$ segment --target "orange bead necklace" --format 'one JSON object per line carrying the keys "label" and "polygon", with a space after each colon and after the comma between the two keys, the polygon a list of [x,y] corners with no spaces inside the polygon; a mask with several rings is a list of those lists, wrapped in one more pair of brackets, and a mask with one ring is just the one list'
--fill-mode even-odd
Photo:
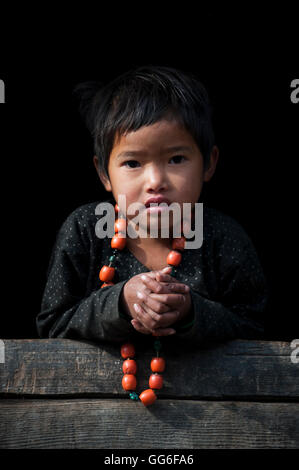
{"label": "orange bead necklace", "polygon": [[135,346],[131,343],[126,343],[121,346],[121,355],[124,360],[122,368],[124,374],[122,380],[122,385],[123,389],[130,392],[129,395],[130,399],[138,401],[139,399],[146,406],[153,404],[158,399],[154,390],[161,389],[163,386],[163,377],[160,373],[165,371],[165,359],[159,356],[159,352],[161,349],[161,342],[157,339],[154,343],[154,347],[156,351],[156,357],[152,358],[150,365],[152,372],[149,379],[149,388],[143,391],[139,396],[135,391],[137,384],[136,376],[137,368],[137,362],[133,359],[135,356]]}
{"label": "orange bead necklace", "polygon": [[[163,388],[163,377],[160,373],[165,371],[165,360],[159,354],[162,347],[160,340],[156,339],[154,343],[154,348],[156,352],[156,357],[152,358],[150,366],[152,373],[149,379],[149,389],[144,390],[139,396],[135,392],[137,385],[136,375],[137,369],[137,362],[133,359],[135,356],[135,346],[131,343],[126,343],[121,346],[121,355],[124,360],[122,368],[124,374],[122,380],[122,385],[123,389],[130,392],[129,397],[133,400],[140,400],[146,406],[153,404],[158,399],[154,390]],[[115,234],[111,240],[111,246],[113,253],[109,259],[109,264],[102,267],[99,274],[99,278],[103,283],[101,288],[114,284],[112,281],[115,274],[115,268],[111,265],[115,261],[117,250],[123,250],[126,245],[126,239],[124,235],[126,232],[126,220],[121,216],[119,208],[115,203],[115,212],[119,214],[119,218],[115,222]],[[174,238],[172,242],[172,248],[167,257],[167,264],[172,267],[171,275],[173,275],[174,267],[179,265],[182,259],[182,255],[178,250],[183,251],[185,244],[185,236],[178,238]]]}

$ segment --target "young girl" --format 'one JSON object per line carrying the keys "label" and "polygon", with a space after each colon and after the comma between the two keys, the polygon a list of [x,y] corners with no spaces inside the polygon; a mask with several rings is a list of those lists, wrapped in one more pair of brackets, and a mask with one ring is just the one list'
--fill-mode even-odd
{"label": "young girl", "polygon": [[[226,339],[259,337],[263,331],[263,313],[266,302],[265,281],[258,258],[250,240],[238,223],[231,218],[211,208],[203,207],[203,245],[197,249],[184,249],[184,238],[178,239],[171,235],[174,223],[169,217],[170,237],[164,238],[161,231],[164,210],[151,207],[152,203],[168,205],[176,203],[183,209],[183,203],[189,203],[193,209],[199,201],[203,185],[213,176],[218,161],[218,151],[214,141],[209,101],[204,86],[194,78],[174,69],[153,66],[137,68],[123,75],[104,87],[87,84],[77,87],[81,97],[81,109],[94,139],[94,164],[102,183],[112,197],[108,200],[115,208],[117,221],[115,238],[99,238],[94,229],[100,218],[96,210],[98,202],[79,207],[68,217],[59,232],[49,265],[48,278],[37,323],[38,332],[41,337],[83,338],[92,340],[117,342],[153,336],[168,336],[189,345],[200,346],[203,342]],[[125,196],[127,208],[134,202],[145,206],[144,231],[148,234],[151,220],[155,219],[159,223],[158,237],[121,238],[124,227],[119,221],[122,214],[128,226],[134,217],[119,206],[120,195]]]}

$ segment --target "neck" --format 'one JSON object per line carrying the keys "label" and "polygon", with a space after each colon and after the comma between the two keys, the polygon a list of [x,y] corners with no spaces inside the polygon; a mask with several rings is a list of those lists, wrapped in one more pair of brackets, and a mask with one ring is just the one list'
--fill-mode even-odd
{"label": "neck", "polygon": [[167,248],[167,249],[171,250],[172,239],[168,238],[139,238],[139,237],[135,239],[131,238],[127,238],[127,246],[129,250],[133,251],[137,249],[138,251],[141,250],[147,252],[151,250],[162,250]]}

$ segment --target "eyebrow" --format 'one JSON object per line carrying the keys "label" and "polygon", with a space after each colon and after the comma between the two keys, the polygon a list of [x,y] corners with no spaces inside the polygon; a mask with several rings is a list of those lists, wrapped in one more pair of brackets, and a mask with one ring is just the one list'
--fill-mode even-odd
{"label": "eyebrow", "polygon": [[175,152],[179,152],[192,151],[191,147],[189,146],[175,146],[171,147],[165,148],[166,152],[170,153]]}
{"label": "eyebrow", "polygon": [[117,155],[117,159],[124,158],[124,157],[137,156],[141,156],[145,154],[145,152],[136,150],[131,150],[133,151],[127,151],[121,152],[121,153]]}
{"label": "eyebrow", "polygon": [[[133,150],[131,151],[124,151],[117,155],[117,159],[128,157],[137,156],[142,156],[146,155],[147,152],[145,152],[141,150]],[[172,147],[168,147],[164,149],[164,153],[184,152],[188,152],[192,151],[191,147],[189,146],[174,146]]]}

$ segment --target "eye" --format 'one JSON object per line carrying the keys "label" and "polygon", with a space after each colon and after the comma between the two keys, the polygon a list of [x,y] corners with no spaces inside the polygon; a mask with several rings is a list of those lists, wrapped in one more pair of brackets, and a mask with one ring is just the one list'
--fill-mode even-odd
{"label": "eye", "polygon": [[182,155],[176,155],[172,157],[171,160],[175,160],[176,165],[178,163],[180,163],[185,160],[185,157]]}
{"label": "eye", "polygon": [[127,168],[135,168],[139,165],[140,165],[138,161],[134,160],[129,160],[127,161],[126,161],[122,164]]}

